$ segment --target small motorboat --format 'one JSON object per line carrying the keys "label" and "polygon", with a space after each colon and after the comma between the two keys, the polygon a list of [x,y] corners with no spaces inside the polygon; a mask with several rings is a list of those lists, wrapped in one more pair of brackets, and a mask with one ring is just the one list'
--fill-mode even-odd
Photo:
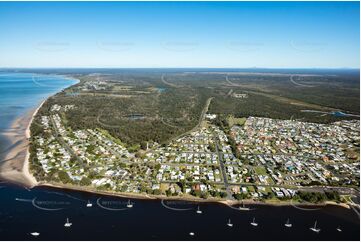
{"label": "small motorboat", "polygon": [[189,234],[190,236],[194,236],[196,234],[194,232],[190,232]]}
{"label": "small motorboat", "polygon": [[41,234],[38,232],[31,232],[30,234],[35,237],[39,236]]}
{"label": "small motorboat", "polygon": [[287,221],[284,225],[286,225],[284,226],[289,228],[293,226],[292,225],[289,220],[288,218]]}
{"label": "small motorboat", "polygon": [[227,226],[232,227],[233,227],[233,224],[232,224],[230,219],[229,218],[227,225]]}
{"label": "small motorboat", "polygon": [[313,227],[310,228],[310,230],[314,232],[319,233],[321,229],[317,228],[317,220],[316,220]]}
{"label": "small motorboat", "polygon": [[258,223],[255,222],[255,218],[253,218],[252,222],[250,224],[253,226],[258,226]]}
{"label": "small motorboat", "polygon": [[338,232],[342,232],[342,230],[339,225],[336,229]]}
{"label": "small motorboat", "polygon": [[65,222],[64,227],[71,227],[72,225],[72,223],[70,223],[68,217],[66,220],[66,224]]}

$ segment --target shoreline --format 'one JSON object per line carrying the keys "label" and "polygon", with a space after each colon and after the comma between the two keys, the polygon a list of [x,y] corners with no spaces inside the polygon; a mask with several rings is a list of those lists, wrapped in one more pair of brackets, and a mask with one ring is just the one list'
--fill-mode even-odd
{"label": "shoreline", "polygon": [[[281,206],[294,206],[317,207],[329,205],[339,206],[350,209],[350,205],[343,203],[339,203],[328,201],[319,204],[315,204],[290,201],[257,201],[250,199],[242,201],[234,200],[227,200],[219,198],[209,198],[205,199],[189,196],[168,197],[164,195],[141,194],[110,191],[101,191],[91,187],[84,187],[76,185],[64,184],[57,184],[50,182],[38,182],[31,172],[29,166],[29,159],[30,155],[29,146],[29,140],[31,136],[30,128],[35,116],[46,101],[51,97],[62,91],[62,90],[46,98],[35,108],[31,109],[14,120],[9,130],[3,133],[3,136],[10,141],[9,150],[4,157],[0,166],[0,178],[10,182],[24,186],[27,188],[40,187],[50,187],[90,193],[116,197],[149,200],[167,200],[202,203],[219,203],[230,207],[241,204],[250,205]],[[66,88],[68,88],[79,83],[79,79],[68,76],[63,77],[70,80],[76,80],[77,82]]]}
{"label": "shoreline", "polygon": [[338,203],[331,201],[326,201],[319,204],[306,203],[291,201],[278,201],[270,202],[272,201],[265,202],[259,201],[255,201],[251,199],[241,201],[237,200],[226,200],[218,198],[213,198],[205,199],[193,197],[168,197],[165,195],[154,195],[144,194],[128,193],[120,192],[104,191],[96,190],[95,188],[83,187],[75,185],[59,184],[48,182],[45,183],[39,182],[36,187],[47,187],[88,193],[115,197],[120,198],[127,198],[143,200],[156,200],[179,201],[193,203],[216,203],[225,205],[234,209],[238,209],[233,206],[245,204],[246,205],[273,206],[277,207],[282,206],[291,206],[298,207],[296,206],[307,207],[323,207],[329,205],[341,207],[346,209],[350,209],[349,205],[345,203]]}
{"label": "shoreline", "polygon": [[[1,158],[0,169],[0,179],[14,183],[25,187],[26,188],[31,188],[37,185],[39,183],[30,171],[29,166],[30,151],[29,150],[29,140],[31,136],[30,128],[35,116],[39,110],[47,100],[51,97],[64,90],[64,88],[52,95],[47,97],[38,104],[37,107],[26,111],[26,112],[15,119],[12,123],[8,130],[2,133],[5,139],[9,141],[9,145],[5,148],[6,152]],[[77,78],[73,78],[67,75],[66,79],[77,81],[74,84],[69,86],[70,87],[79,83],[81,81]]]}
{"label": "shoreline", "polygon": [[22,185],[26,187],[33,187],[38,184],[35,178],[30,172],[29,169],[29,158],[30,154],[29,149],[30,127],[33,120],[38,111],[47,100],[43,100],[37,108],[31,110],[26,113],[15,119],[10,128],[11,131],[3,133],[4,137],[10,141],[10,147],[11,147],[4,157],[0,166],[0,178]]}

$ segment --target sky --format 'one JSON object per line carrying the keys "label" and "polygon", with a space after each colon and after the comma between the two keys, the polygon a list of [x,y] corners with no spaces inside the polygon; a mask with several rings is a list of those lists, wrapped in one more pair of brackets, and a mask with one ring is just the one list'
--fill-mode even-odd
{"label": "sky", "polygon": [[111,68],[115,67],[126,68],[147,67],[152,68],[175,67],[244,68],[256,67],[273,68],[360,68],[360,9],[359,2],[0,2],[0,67],[88,67]]}

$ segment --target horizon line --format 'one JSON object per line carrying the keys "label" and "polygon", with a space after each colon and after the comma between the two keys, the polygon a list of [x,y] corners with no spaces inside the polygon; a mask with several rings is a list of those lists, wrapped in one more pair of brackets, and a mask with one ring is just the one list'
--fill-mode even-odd
{"label": "horizon line", "polygon": [[353,69],[360,70],[360,67],[0,67],[0,69]]}

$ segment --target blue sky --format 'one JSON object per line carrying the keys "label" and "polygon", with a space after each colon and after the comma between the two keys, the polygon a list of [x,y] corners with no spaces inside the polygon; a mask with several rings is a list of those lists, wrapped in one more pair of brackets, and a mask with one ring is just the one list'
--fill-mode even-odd
{"label": "blue sky", "polygon": [[360,59],[359,2],[104,2],[0,2],[0,29],[2,33],[0,40],[0,67],[222,67],[235,68],[239,67],[300,68],[309,67],[314,68],[359,67]]}

